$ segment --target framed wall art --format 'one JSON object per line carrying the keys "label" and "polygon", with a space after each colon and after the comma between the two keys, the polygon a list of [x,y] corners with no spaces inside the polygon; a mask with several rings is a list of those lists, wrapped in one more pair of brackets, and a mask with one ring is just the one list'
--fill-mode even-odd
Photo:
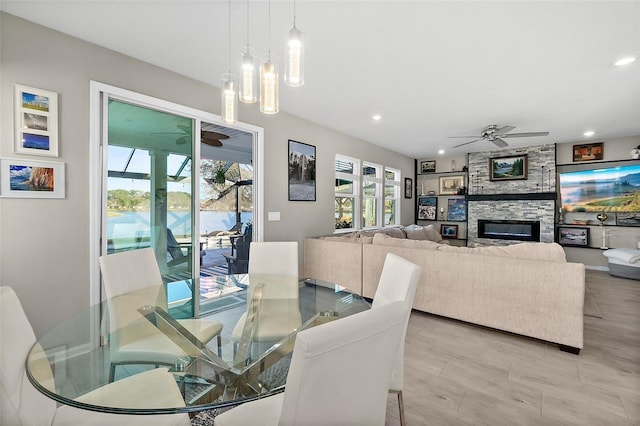
{"label": "framed wall art", "polygon": [[436,161],[434,160],[429,160],[425,161],[421,161],[420,164],[420,173],[434,173],[436,170]]}
{"label": "framed wall art", "polygon": [[412,198],[413,190],[412,179],[410,178],[405,178],[404,181],[404,198]]}
{"label": "framed wall art", "polygon": [[57,157],[58,153],[58,94],[51,91],[14,84],[14,120],[15,134],[14,149],[15,153]]}
{"label": "framed wall art", "polygon": [[441,176],[439,179],[439,195],[454,195],[458,194],[459,190],[464,187],[464,176],[460,175],[461,176]]}
{"label": "framed wall art", "polygon": [[590,228],[586,227],[562,226],[557,226],[557,240],[560,245],[567,246],[585,247],[589,247]]}
{"label": "framed wall art", "polygon": [[438,198],[434,196],[419,196],[418,199],[418,220],[436,220],[437,216],[437,204]]}
{"label": "framed wall art", "polygon": [[60,162],[54,162],[36,161],[18,158],[2,158],[0,161],[0,196],[10,198],[65,198],[65,164]]}
{"label": "framed wall art", "polygon": [[573,145],[573,162],[588,161],[596,161],[604,159],[604,145],[603,141],[598,143],[583,144],[577,145]]}
{"label": "framed wall art", "polygon": [[288,197],[289,201],[316,201],[316,148],[315,146],[291,140],[289,140],[288,161]]}
{"label": "framed wall art", "polygon": [[489,166],[490,177],[490,181],[526,180],[527,176],[528,158],[526,153],[522,155],[518,155],[503,157],[491,158]]}
{"label": "framed wall art", "polygon": [[445,224],[441,224],[441,227],[440,232],[442,236],[443,239],[452,239],[457,238],[458,232],[458,225]]}
{"label": "framed wall art", "polygon": [[466,200],[462,198],[448,198],[447,215],[447,221],[466,221]]}

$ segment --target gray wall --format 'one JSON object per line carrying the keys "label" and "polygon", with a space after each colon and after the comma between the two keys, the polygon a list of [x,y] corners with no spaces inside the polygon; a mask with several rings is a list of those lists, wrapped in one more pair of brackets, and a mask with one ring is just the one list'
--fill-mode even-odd
{"label": "gray wall", "polygon": [[[45,199],[0,199],[0,285],[12,285],[20,297],[37,334],[88,305],[89,301],[89,108],[89,81],[94,80],[209,112],[219,114],[219,89],[12,16],[2,12],[0,16],[0,157],[19,157],[13,151],[13,82],[59,93],[59,158],[37,157],[32,159],[61,161],[66,164],[66,198],[61,200]],[[281,211],[280,222],[265,222],[264,237],[266,241],[287,240],[302,241],[304,237],[326,234],[333,232],[334,184],[333,165],[336,152],[401,169],[403,176],[413,177],[413,159],[283,113],[273,116],[261,115],[255,107],[241,104],[239,113],[241,121],[265,128],[265,215],[270,211]],[[287,160],[288,138],[317,146],[317,202],[289,202],[287,192]],[[413,222],[413,199],[402,198],[402,224]]]}

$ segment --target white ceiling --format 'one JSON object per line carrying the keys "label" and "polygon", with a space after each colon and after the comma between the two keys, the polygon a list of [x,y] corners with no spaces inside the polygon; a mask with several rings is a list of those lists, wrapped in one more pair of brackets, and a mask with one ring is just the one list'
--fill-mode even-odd
{"label": "white ceiling", "polygon": [[[490,142],[482,141],[453,150],[452,146],[466,141],[446,137],[478,134],[486,124],[515,125],[514,133],[548,131],[549,137],[508,138],[510,146],[606,139],[640,135],[640,61],[623,68],[613,66],[613,62],[623,55],[640,55],[640,1],[317,1],[297,0],[297,27],[306,33],[306,84],[294,90],[281,84],[280,103],[281,110],[418,159],[434,157],[442,147],[450,155],[496,148]],[[1,10],[216,86],[228,68],[228,1],[1,1]],[[293,19],[293,1],[271,1],[271,53],[281,60],[285,38]],[[268,49],[268,1],[250,1],[250,45],[263,54]],[[246,43],[246,0],[231,1],[231,69],[239,67],[239,51]],[[589,140],[582,135],[588,128],[596,132]],[[384,116],[378,123],[370,118],[375,112]]]}

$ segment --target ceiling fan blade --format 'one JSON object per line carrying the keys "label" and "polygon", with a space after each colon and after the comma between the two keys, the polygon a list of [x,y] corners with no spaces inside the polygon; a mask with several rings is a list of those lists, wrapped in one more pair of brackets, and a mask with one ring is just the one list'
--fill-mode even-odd
{"label": "ceiling fan blade", "polygon": [[201,142],[202,143],[210,146],[219,147],[223,146],[222,142],[221,141],[217,139],[209,138],[202,137]]}
{"label": "ceiling fan blade", "polygon": [[506,125],[508,126],[504,126],[495,130],[494,134],[497,135],[502,135],[516,128],[514,127],[516,126],[510,126]]}
{"label": "ceiling fan blade", "polygon": [[476,138],[479,136],[477,135],[473,135],[471,136],[456,136],[446,137],[449,138]]}
{"label": "ceiling fan blade", "polygon": [[505,147],[509,145],[503,140],[500,138],[496,137],[492,139],[489,140],[499,147]]}
{"label": "ceiling fan blade", "polygon": [[229,139],[229,136],[224,134],[210,131],[206,131],[204,130],[202,131],[201,132],[201,137],[204,139],[215,139],[220,140]]}
{"label": "ceiling fan blade", "polygon": [[191,137],[186,135],[180,137],[176,140],[176,144],[179,145],[183,145],[191,142]]}
{"label": "ceiling fan blade", "polygon": [[478,139],[477,139],[467,142],[457,145],[456,145],[451,148],[455,148],[476,142],[481,140],[485,138],[480,138]]}
{"label": "ceiling fan blade", "polygon": [[528,132],[524,133],[513,133],[501,135],[501,137],[506,137],[504,138],[511,137],[530,137],[541,136],[545,136],[549,135],[549,132]]}

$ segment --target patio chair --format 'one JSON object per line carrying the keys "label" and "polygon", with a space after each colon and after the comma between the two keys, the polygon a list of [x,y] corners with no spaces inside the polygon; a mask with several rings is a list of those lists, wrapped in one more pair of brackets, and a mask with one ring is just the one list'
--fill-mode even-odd
{"label": "patio chair", "polygon": [[[179,243],[176,239],[171,229],[167,228],[167,250],[172,259],[168,264],[169,267],[173,267],[185,263],[190,264],[192,258],[191,243]],[[204,247],[204,243],[200,243],[200,264],[202,267],[203,258],[206,254]]]}

